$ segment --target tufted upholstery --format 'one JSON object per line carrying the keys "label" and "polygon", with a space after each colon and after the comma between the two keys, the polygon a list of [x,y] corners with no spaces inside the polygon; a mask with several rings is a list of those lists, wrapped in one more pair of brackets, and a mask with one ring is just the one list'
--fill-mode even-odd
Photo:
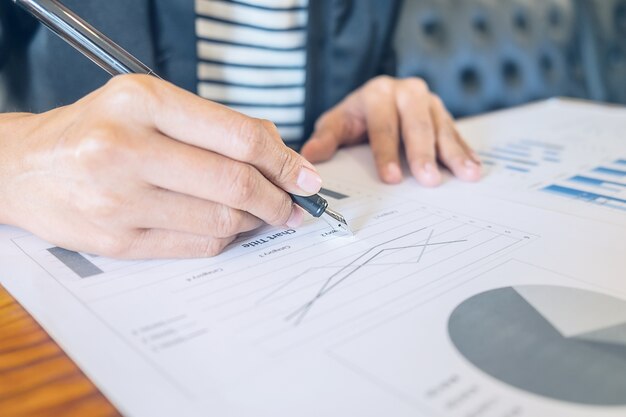
{"label": "tufted upholstery", "polygon": [[557,95],[598,99],[626,103],[626,0],[405,0],[399,14],[394,46],[397,52],[397,74],[402,77],[419,76],[425,79],[434,91],[440,94],[455,115],[467,115]]}
{"label": "tufted upholstery", "polygon": [[616,102],[626,103],[626,0],[581,0],[582,5],[585,6],[584,13],[591,20],[593,56],[593,60],[598,64],[599,74],[600,94],[599,99]]}

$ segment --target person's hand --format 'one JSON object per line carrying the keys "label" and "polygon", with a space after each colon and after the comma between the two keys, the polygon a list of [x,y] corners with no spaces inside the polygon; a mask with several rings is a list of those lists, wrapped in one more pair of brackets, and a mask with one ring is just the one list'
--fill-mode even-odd
{"label": "person's hand", "polygon": [[302,195],[314,194],[321,188],[321,180],[314,167],[302,157],[284,145],[274,125],[268,122],[250,118],[220,105],[207,101],[153,77],[133,75],[116,77],[105,86],[72,105],[37,115],[0,115],[0,221],[24,228],[55,244],[70,249],[121,258],[200,257],[216,255],[240,233],[254,229],[265,223],[295,227],[302,223],[303,211],[293,205],[286,191]]}
{"label": "person's hand", "polygon": [[395,79],[384,75],[373,79],[347,97],[335,107],[321,116],[316,124],[314,133],[301,150],[302,155],[313,163],[324,161],[332,157],[338,148],[345,145],[354,145],[368,140],[372,149],[380,178],[387,183],[399,183],[402,179],[400,152],[404,148],[412,175],[424,186],[435,186],[441,183],[442,177],[437,164],[437,159],[463,181],[477,181],[481,174],[480,161],[456,130],[454,122],[440,98],[430,93],[425,82],[419,78]]}

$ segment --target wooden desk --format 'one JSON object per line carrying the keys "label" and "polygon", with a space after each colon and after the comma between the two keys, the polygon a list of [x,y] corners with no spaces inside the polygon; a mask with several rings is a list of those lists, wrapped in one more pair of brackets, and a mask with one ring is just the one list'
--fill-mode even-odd
{"label": "wooden desk", "polygon": [[116,410],[71,360],[26,311],[0,285],[0,416],[4,417],[31,416],[35,417],[56,416],[71,417],[76,416],[84,417],[121,416]]}

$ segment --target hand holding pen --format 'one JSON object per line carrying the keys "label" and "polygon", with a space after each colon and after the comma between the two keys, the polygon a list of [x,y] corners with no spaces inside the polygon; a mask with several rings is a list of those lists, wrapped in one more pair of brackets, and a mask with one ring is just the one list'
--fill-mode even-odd
{"label": "hand holding pen", "polygon": [[[10,182],[2,185],[8,198],[2,203],[10,206],[0,212],[9,213],[11,217],[0,221],[21,226],[61,247],[121,258],[188,257],[211,256],[217,254],[240,233],[254,229],[264,223],[294,227],[303,221],[303,212],[293,204],[289,194],[312,195],[321,188],[321,179],[312,165],[284,145],[272,123],[250,118],[217,104],[205,100],[152,76],[126,75],[115,78],[105,86],[71,105],[38,115],[25,114],[9,116],[18,120],[16,130],[0,133],[7,141],[6,152],[14,156],[1,168],[9,172]],[[71,13],[61,10],[55,23],[47,22],[58,32],[63,29],[63,18],[73,20]],[[21,1],[35,6],[60,6],[56,1]],[[100,46],[93,39],[84,41],[96,49]],[[97,59],[93,51],[86,54],[93,60]]]}

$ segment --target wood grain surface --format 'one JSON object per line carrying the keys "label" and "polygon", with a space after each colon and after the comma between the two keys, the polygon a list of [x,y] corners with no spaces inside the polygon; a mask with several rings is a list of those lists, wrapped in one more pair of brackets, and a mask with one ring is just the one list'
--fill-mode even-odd
{"label": "wood grain surface", "polygon": [[116,410],[71,360],[27,312],[0,285],[0,417],[44,417],[53,416],[72,417],[76,416],[85,417],[120,416]]}

